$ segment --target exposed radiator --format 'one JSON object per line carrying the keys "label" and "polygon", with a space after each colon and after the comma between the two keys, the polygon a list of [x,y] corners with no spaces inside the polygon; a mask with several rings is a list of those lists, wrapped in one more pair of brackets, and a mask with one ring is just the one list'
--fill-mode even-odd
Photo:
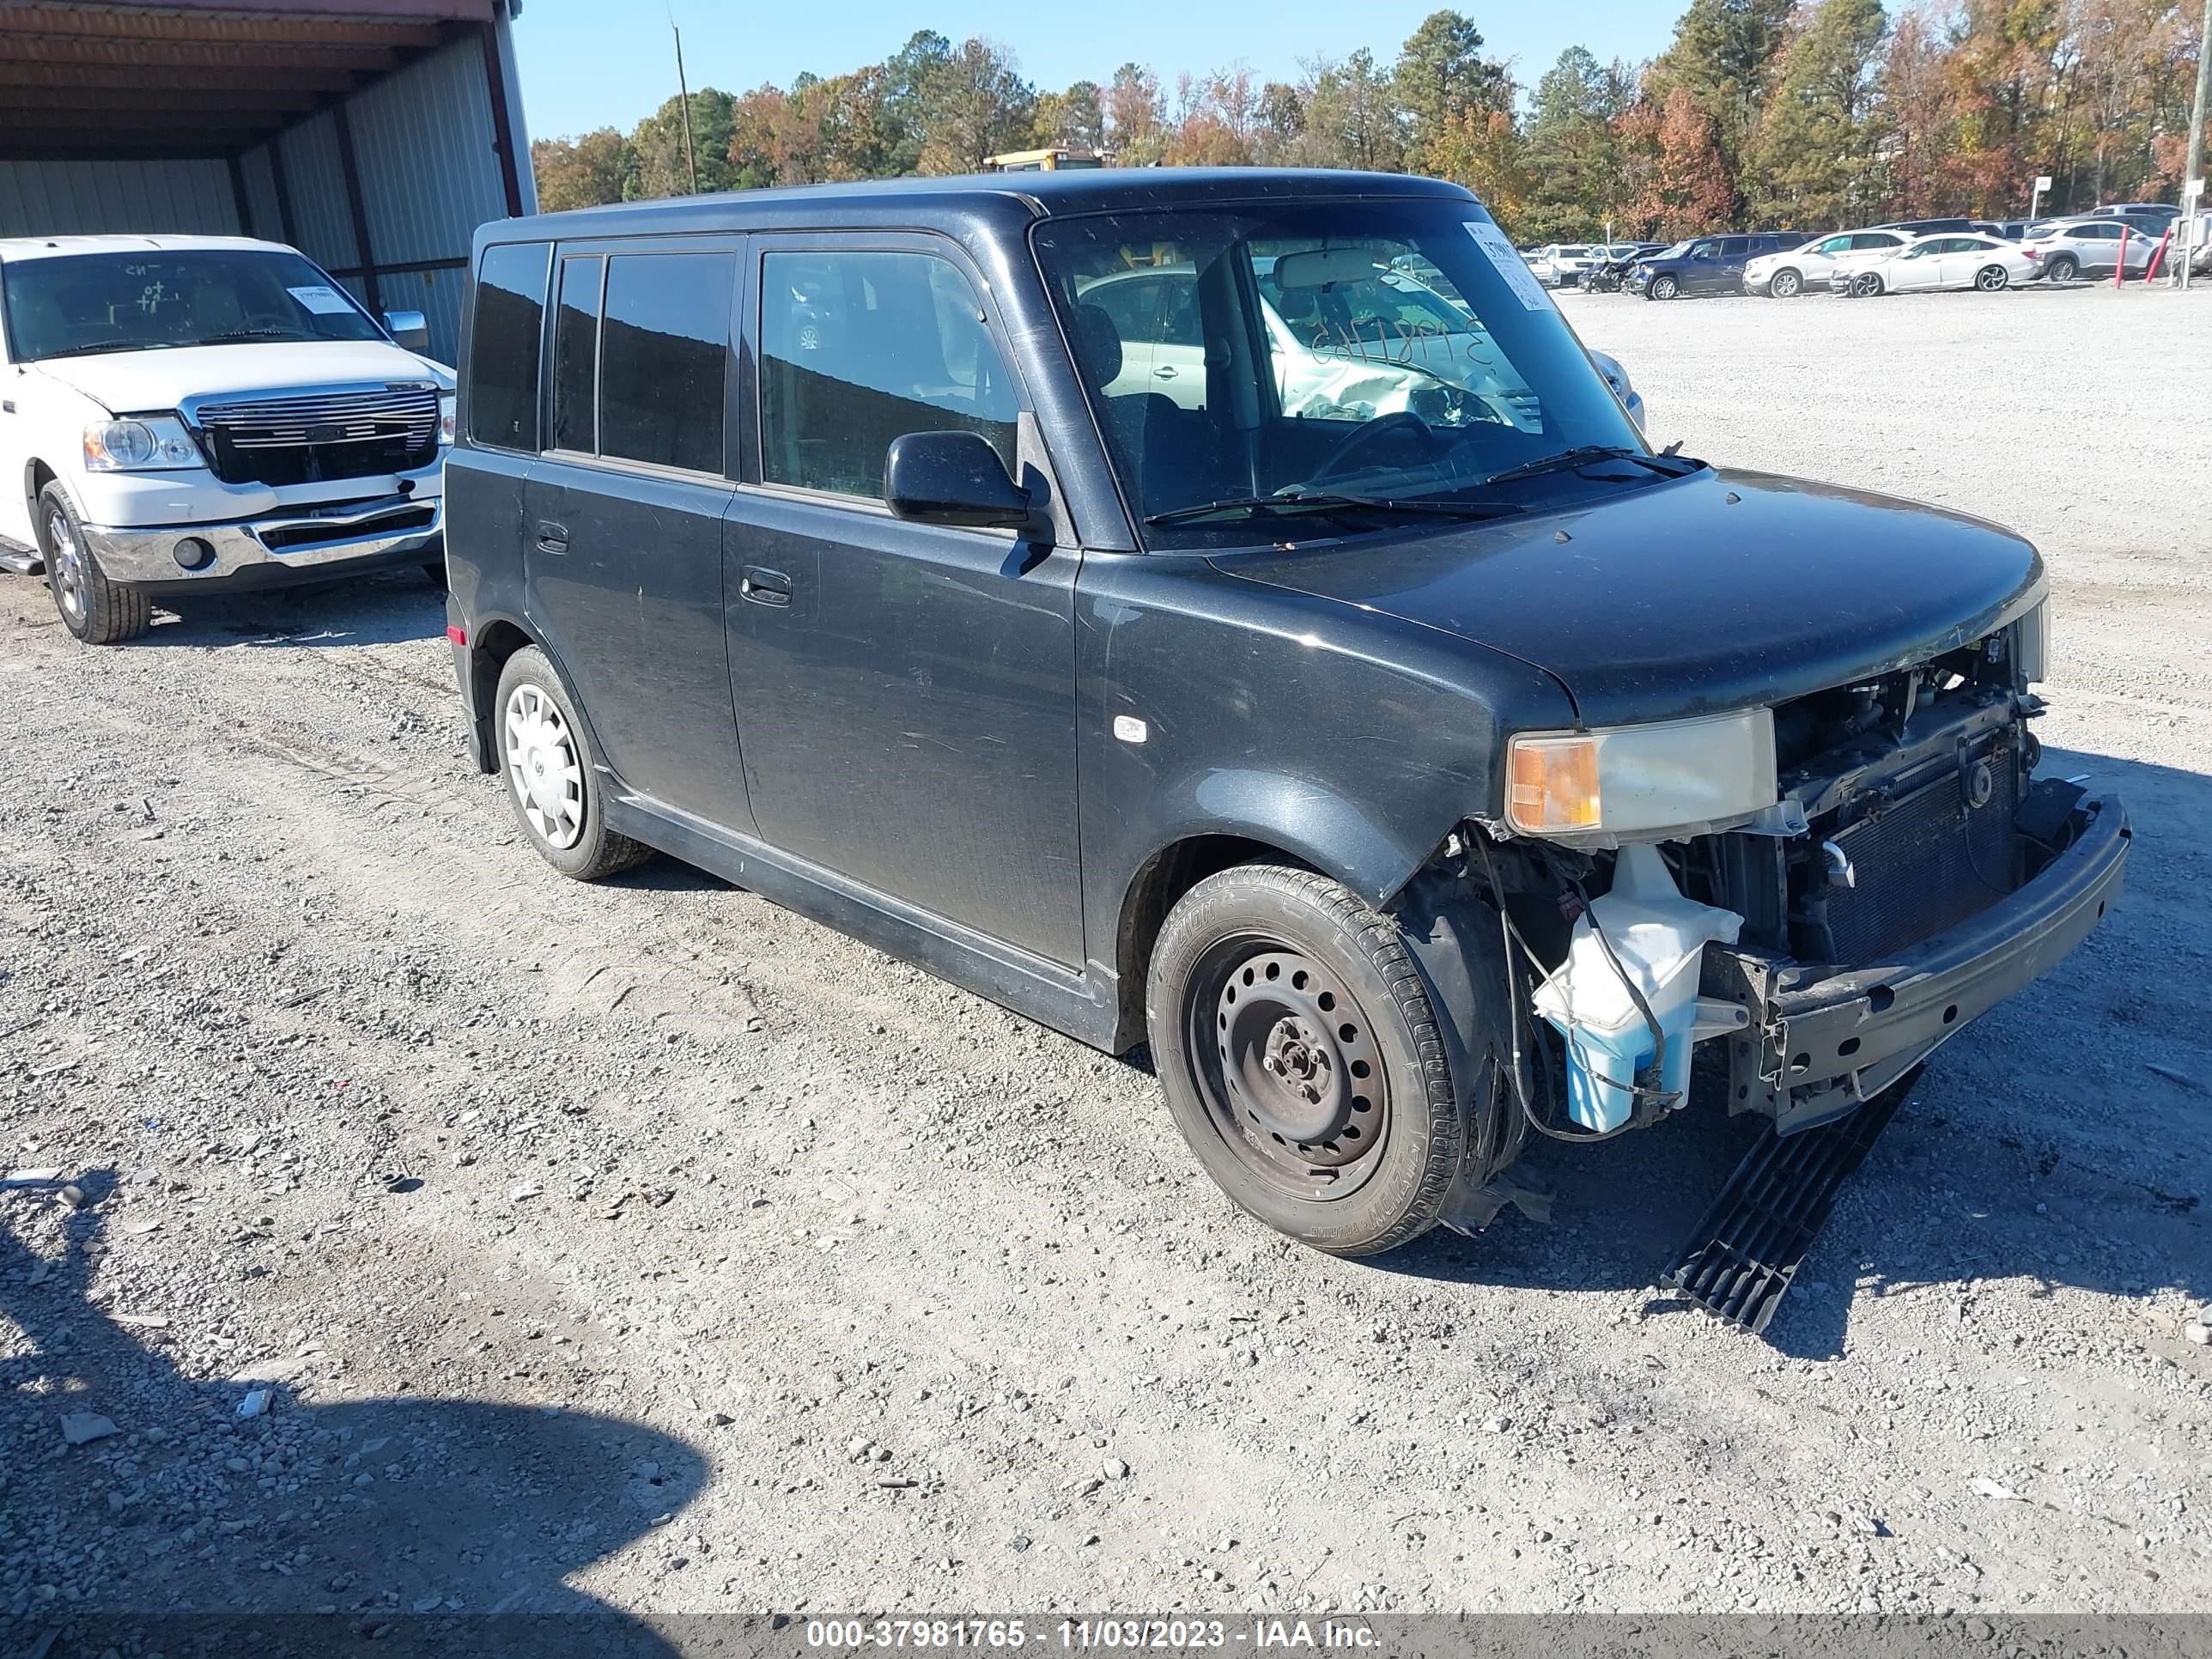
{"label": "exposed radiator", "polygon": [[1828,890],[1827,921],[1838,962],[1863,966],[1963,922],[2017,886],[2016,840],[2013,820],[2017,805],[2014,756],[2002,748],[1987,757],[1991,791],[1984,805],[1972,808],[1965,775],[1953,771],[1833,835],[1855,871],[1856,885]]}

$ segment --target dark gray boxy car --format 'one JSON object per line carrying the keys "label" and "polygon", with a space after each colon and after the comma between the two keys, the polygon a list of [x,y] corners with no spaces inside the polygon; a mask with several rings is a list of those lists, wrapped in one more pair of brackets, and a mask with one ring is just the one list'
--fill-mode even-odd
{"label": "dark gray boxy car", "polygon": [[[661,851],[710,870],[1112,1053],[1148,1043],[1171,1116],[1206,1169],[1241,1206],[1310,1245],[1364,1254],[1541,1198],[1510,1172],[1530,1133],[1587,1139],[1659,1122],[1686,1104],[1761,1115],[1809,1226],[1833,1182],[1790,1151],[1869,1134],[1930,1049],[2078,943],[2117,893],[2129,833],[2119,802],[2035,775],[2046,580],[2026,541],[1961,514],[1653,452],[1480,204],[1458,187],[1393,175],[1106,170],[764,191],[495,223],[478,234],[448,495],[452,640],[477,765],[502,774],[528,838],[558,870],[588,880]],[[1783,1248],[1739,1239],[1740,1253],[1787,1279]]]}

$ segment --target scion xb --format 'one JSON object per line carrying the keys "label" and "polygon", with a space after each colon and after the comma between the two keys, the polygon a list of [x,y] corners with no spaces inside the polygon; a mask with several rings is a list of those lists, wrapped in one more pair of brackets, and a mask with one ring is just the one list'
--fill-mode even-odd
{"label": "scion xb", "polygon": [[[1603,1140],[1694,1109],[1759,1115],[1779,1169],[1763,1196],[1824,1203],[1837,1132],[1865,1139],[1932,1049],[2070,950],[2117,895],[2130,832],[2118,800],[2037,773],[2047,584],[2034,548],[1992,524],[1854,489],[1720,468],[1650,445],[1481,204],[1458,186],[1390,175],[1104,171],[767,191],[501,222],[479,231],[449,489],[449,634],[475,763],[501,776],[524,836],[557,871],[592,880],[662,852],[702,866],[1111,1053],[1147,1045],[1171,1124],[1237,1203],[1310,1245],[1360,1255],[1543,1199],[1513,1165],[1532,1134]],[[1324,396],[1314,362],[1388,367],[1391,397]],[[1194,332],[1171,396],[1128,372]],[[1412,269],[1450,325],[1410,320],[1393,273]],[[1133,296],[1130,271],[1171,278]]]}

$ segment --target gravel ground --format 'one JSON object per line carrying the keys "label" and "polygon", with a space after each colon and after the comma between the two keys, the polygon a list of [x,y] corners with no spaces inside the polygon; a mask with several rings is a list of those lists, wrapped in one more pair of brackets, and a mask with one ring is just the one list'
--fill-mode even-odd
{"label": "gravel ground", "polygon": [[35,581],[0,586],[0,1158],[73,1177],[84,1206],[43,1188],[0,1195],[0,1618],[75,1627],[96,1610],[330,1610],[372,1630],[395,1615],[516,1610],[1212,1608],[2185,1611],[2206,1605],[2212,1357],[2184,1328],[2212,1289],[2205,1212],[2212,733],[2206,517],[2189,474],[2212,449],[2212,296],[2090,291],[1838,302],[1565,301],[1584,337],[1624,359],[1651,403],[1653,435],[1715,459],[1879,486],[2017,524],[2042,544],[2057,592],[2051,766],[2118,782],[2140,827],[2126,899],[2072,959],[1947,1048],[1845,1195],[1767,1342],[1722,1326],[1652,1289],[1653,1276],[1743,1150],[1748,1126],[1692,1120],[1600,1149],[1540,1149],[1558,1214],[1352,1265],[1298,1250],[1228,1210],[1175,1140],[1150,1079],[671,861],[594,890],[562,882],[517,839],[497,785],[465,767],[440,600],[411,578],[206,606],[123,649],[77,649]]}

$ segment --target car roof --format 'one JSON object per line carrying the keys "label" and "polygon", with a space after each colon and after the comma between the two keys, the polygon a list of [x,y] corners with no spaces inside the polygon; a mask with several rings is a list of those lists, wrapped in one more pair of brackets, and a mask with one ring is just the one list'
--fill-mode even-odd
{"label": "car roof", "polygon": [[43,237],[0,238],[0,262],[15,263],[33,259],[88,254],[226,249],[287,252],[297,252],[286,245],[244,237],[175,234],[136,235],[100,234]]}
{"label": "car roof", "polygon": [[490,222],[477,232],[481,243],[772,228],[817,229],[905,226],[1018,228],[1039,219],[1073,215],[1351,198],[1429,198],[1475,205],[1475,198],[1460,185],[1413,176],[1320,169],[1129,167],[902,179],[774,188],[617,204]]}

